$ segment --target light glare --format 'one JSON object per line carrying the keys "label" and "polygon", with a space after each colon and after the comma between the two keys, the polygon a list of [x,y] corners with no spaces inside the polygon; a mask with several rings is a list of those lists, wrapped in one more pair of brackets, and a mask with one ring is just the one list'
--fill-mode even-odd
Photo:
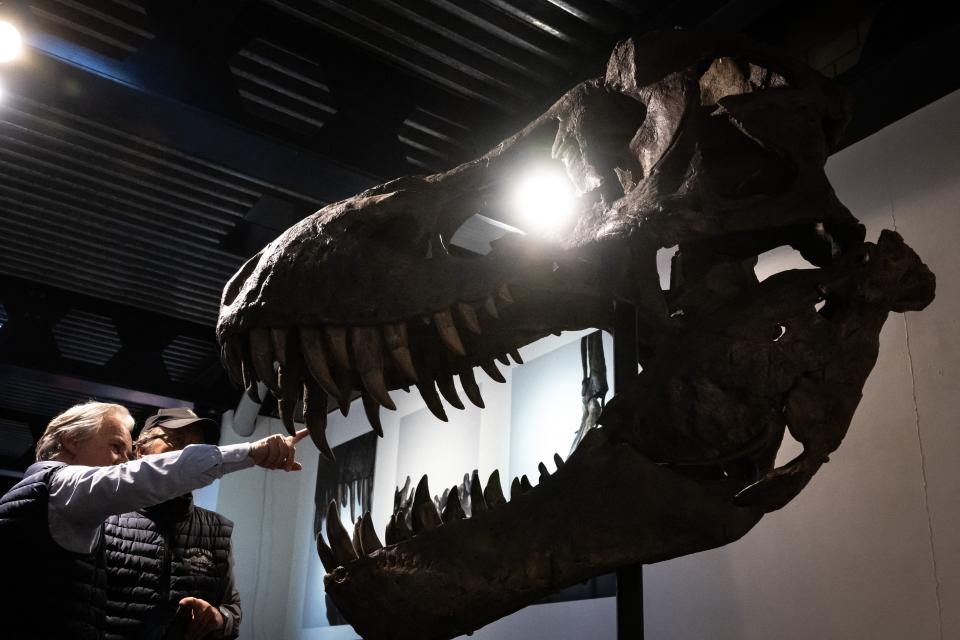
{"label": "light glare", "polygon": [[0,63],[10,62],[19,56],[21,51],[22,45],[21,37],[18,30],[11,23],[4,21],[0,21]]}
{"label": "light glare", "polygon": [[537,231],[546,232],[558,229],[569,219],[576,207],[576,199],[570,182],[562,169],[553,167],[544,167],[531,170],[517,182],[513,198],[513,206],[518,216],[527,222],[529,227]]}

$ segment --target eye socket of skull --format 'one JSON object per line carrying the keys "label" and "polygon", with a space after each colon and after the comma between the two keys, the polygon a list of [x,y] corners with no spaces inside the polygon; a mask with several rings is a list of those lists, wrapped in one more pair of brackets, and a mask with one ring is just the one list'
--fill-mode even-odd
{"label": "eye socket of skull", "polygon": [[646,118],[647,109],[644,103],[636,99],[587,82],[580,91],[571,94],[569,101],[574,108],[569,109],[567,117],[561,121],[551,155],[562,161],[571,180],[582,195],[598,189],[608,202],[622,196],[626,187],[621,182],[621,176],[630,175],[634,184],[642,173],[640,165],[631,150],[631,142]]}

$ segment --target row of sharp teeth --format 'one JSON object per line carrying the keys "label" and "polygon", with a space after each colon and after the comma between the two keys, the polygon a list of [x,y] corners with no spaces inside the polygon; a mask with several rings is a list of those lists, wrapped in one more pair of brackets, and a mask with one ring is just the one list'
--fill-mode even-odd
{"label": "row of sharp teeth", "polygon": [[[464,485],[456,485],[444,492],[443,497],[431,496],[426,474],[419,482],[411,500],[409,493],[409,476],[403,489],[398,488],[395,497],[395,508],[385,529],[385,541],[388,546],[406,541],[417,535],[457,520],[472,518],[507,503],[501,488],[499,470],[493,471],[484,488],[480,482],[478,471],[474,469],[472,477],[465,476]],[[357,519],[351,536],[341,522],[339,503],[335,499],[330,503],[326,516],[326,541],[321,534],[317,535],[317,551],[327,573],[360,557],[369,555],[384,547],[375,531],[369,510]],[[511,501],[533,489],[526,475],[514,479],[511,486]],[[541,483],[551,476],[543,462],[539,466]],[[558,472],[565,462],[557,453],[553,455]]]}
{"label": "row of sharp teeth", "polygon": [[[448,420],[440,396],[457,409],[465,409],[453,383],[453,374],[445,370],[429,372],[417,369],[410,347],[407,322],[379,326],[354,326],[331,325],[291,328],[254,328],[246,335],[230,336],[223,346],[222,357],[230,378],[257,401],[257,382],[261,381],[277,397],[281,420],[290,434],[294,432],[294,409],[302,397],[304,419],[313,440],[325,457],[334,459],[326,438],[327,394],[336,399],[344,416],[348,413],[355,379],[359,376],[361,397],[367,418],[376,434],[383,436],[379,415],[381,406],[391,410],[397,409],[388,392],[384,368],[395,370],[402,386],[415,385],[431,412],[442,421]],[[463,328],[475,334],[482,333],[478,310],[482,309],[492,320],[500,317],[498,308],[514,302],[508,286],[503,284],[494,295],[478,303],[461,302],[422,318],[435,327],[437,338],[449,356],[465,359],[467,355],[454,316],[454,308]],[[475,406],[483,408],[484,403],[470,363],[464,360],[457,371],[464,392]],[[506,382],[492,359],[476,359],[476,363],[493,381]],[[514,349],[508,352],[515,362],[522,363],[519,353]],[[506,365],[511,364],[506,353],[495,358]]]}

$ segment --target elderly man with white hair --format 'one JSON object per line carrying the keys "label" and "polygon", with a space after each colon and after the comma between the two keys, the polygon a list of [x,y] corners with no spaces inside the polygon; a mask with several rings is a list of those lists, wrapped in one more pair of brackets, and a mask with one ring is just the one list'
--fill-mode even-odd
{"label": "elderly man with white hair", "polygon": [[103,522],[107,517],[157,504],[208,484],[227,474],[257,465],[269,469],[299,470],[294,445],[307,434],[305,429],[293,437],[276,435],[253,442],[221,447],[199,444],[130,461],[133,419],[122,405],[88,402],[71,408],[50,421],[37,446],[37,462],[27,469],[24,478],[0,499],[0,563],[8,580],[8,594],[0,599],[0,621],[6,638],[46,638],[99,639],[103,637],[106,601],[103,538]]}

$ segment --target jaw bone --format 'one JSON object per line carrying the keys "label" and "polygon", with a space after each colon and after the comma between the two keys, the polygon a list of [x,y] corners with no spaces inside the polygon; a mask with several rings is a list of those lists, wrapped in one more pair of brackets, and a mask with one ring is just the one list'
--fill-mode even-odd
{"label": "jaw bone", "polygon": [[[627,444],[612,444],[602,431],[592,431],[559,472],[524,494],[501,506],[424,531],[402,543],[392,545],[356,559],[337,556],[325,579],[325,589],[364,639],[445,639],[469,632],[538,600],[552,591],[634,562],[651,562],[725,544],[742,536],[760,519],[761,510],[730,507],[734,486],[704,486],[651,463]],[[580,481],[587,476],[599,479],[592,485]]]}

